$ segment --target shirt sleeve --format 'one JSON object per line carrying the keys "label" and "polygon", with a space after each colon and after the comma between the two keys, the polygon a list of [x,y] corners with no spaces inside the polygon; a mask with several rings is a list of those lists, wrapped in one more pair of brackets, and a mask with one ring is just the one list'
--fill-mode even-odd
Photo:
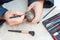
{"label": "shirt sleeve", "polygon": [[0,16],[3,16],[4,15],[6,11],[9,11],[7,9],[1,6],[0,7]]}
{"label": "shirt sleeve", "polygon": [[14,0],[0,0],[0,16],[3,16],[4,15],[6,11],[9,11],[1,5],[5,4],[3,3],[7,3]]}
{"label": "shirt sleeve", "polygon": [[32,3],[36,1],[37,0],[28,0],[28,6]]}
{"label": "shirt sleeve", "polygon": [[44,0],[44,8],[52,8],[50,7],[54,6],[54,0]]}
{"label": "shirt sleeve", "polygon": [[[54,6],[54,0],[44,0],[44,8],[49,8],[53,6]],[[28,6],[32,3],[38,0],[28,0]]]}

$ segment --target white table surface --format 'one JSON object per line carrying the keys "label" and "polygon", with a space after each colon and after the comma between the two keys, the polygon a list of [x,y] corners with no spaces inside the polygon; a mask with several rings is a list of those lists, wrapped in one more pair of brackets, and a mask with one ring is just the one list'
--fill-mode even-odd
{"label": "white table surface", "polygon": [[[8,25],[5,23],[3,25],[1,29],[0,27],[0,36],[1,40],[53,40],[53,39],[44,26],[43,27],[42,21],[43,21],[49,18],[58,13],[59,13],[59,10],[56,10],[56,9],[52,12],[44,19],[42,19],[42,17],[52,8],[48,9],[45,9],[43,10],[43,14],[42,14],[41,19],[39,24],[32,24],[32,25],[27,23],[23,23],[19,25],[17,26],[19,27],[12,27]],[[20,33],[16,33],[8,32],[9,29],[20,30],[28,30],[32,31],[30,30],[35,31],[35,36],[33,38],[33,36]]]}

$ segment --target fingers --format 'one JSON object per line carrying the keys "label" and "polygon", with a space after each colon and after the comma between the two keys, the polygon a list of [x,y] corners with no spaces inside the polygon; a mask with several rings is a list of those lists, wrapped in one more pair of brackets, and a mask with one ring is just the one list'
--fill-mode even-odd
{"label": "fingers", "polygon": [[28,7],[27,11],[29,11],[33,8],[35,4],[33,3]]}
{"label": "fingers", "polygon": [[4,16],[4,17],[9,19],[9,17],[11,17],[15,15],[15,16],[19,16],[18,15],[22,17],[22,15],[25,15],[23,13],[16,11],[9,10],[11,11],[7,11]]}
{"label": "fingers", "polygon": [[12,26],[15,25],[17,25],[23,22],[24,16],[24,15],[20,18],[19,18],[7,19],[7,23]]}
{"label": "fingers", "polygon": [[[19,24],[23,22],[24,17],[23,13],[16,11],[7,11],[5,15],[4,16],[4,17],[6,21],[9,25],[15,25]],[[9,18],[12,17],[14,15],[21,15],[21,17],[13,18]]]}
{"label": "fingers", "polygon": [[24,13],[16,11],[15,10],[15,15],[24,15]]}
{"label": "fingers", "polygon": [[6,15],[10,15],[8,14],[13,15],[23,15],[23,13],[21,12],[15,11],[9,10],[11,11],[8,11],[4,14]]}
{"label": "fingers", "polygon": [[34,4],[35,4],[33,8],[35,13],[35,17],[32,21],[32,22],[29,23],[34,24],[40,21],[40,19],[43,9],[43,3],[41,3],[37,1],[38,2],[34,2]]}
{"label": "fingers", "polygon": [[32,22],[29,23],[34,24],[35,24],[40,21],[40,18],[39,17],[35,17],[32,21]]}

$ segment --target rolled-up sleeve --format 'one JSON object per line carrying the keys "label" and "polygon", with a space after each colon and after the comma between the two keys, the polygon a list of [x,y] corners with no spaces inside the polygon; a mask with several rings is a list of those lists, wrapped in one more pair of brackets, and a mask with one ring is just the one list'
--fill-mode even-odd
{"label": "rolled-up sleeve", "polygon": [[[54,0],[44,0],[44,8],[49,8],[53,6],[54,6]],[[38,0],[28,0],[28,6],[32,3]]]}
{"label": "rolled-up sleeve", "polygon": [[4,15],[6,11],[9,11],[1,5],[5,4],[3,3],[7,3],[14,0],[0,0],[0,16],[3,16]]}
{"label": "rolled-up sleeve", "polygon": [[44,8],[52,8],[50,7],[54,6],[54,0],[44,0]]}
{"label": "rolled-up sleeve", "polygon": [[0,16],[3,16],[4,15],[6,11],[9,11],[7,9],[2,6],[0,6]]}
{"label": "rolled-up sleeve", "polygon": [[38,0],[28,0],[28,6],[32,3]]}

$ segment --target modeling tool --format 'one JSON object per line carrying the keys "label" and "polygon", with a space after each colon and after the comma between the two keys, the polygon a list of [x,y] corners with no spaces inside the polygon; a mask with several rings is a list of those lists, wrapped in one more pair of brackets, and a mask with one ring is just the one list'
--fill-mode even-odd
{"label": "modeling tool", "polygon": [[9,30],[7,31],[14,32],[26,34],[30,34],[32,36],[36,35],[35,34],[35,32],[34,31],[30,31],[22,30]]}

